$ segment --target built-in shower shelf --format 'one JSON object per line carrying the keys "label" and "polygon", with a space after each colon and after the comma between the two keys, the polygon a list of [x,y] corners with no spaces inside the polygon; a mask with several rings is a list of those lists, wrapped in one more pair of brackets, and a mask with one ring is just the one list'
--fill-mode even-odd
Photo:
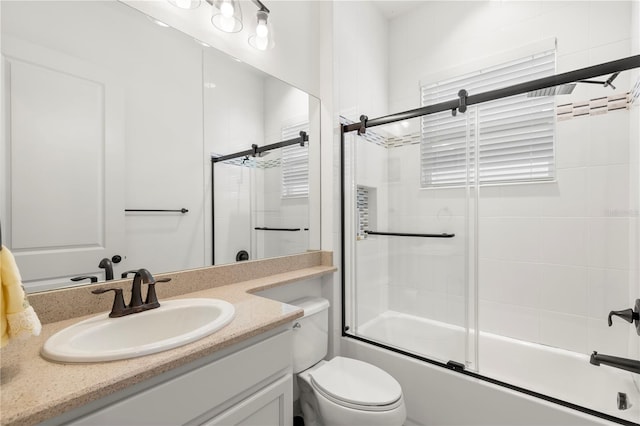
{"label": "built-in shower shelf", "polygon": [[407,233],[383,232],[365,230],[364,232],[369,235],[397,236],[406,237],[413,237],[436,238],[451,238],[455,236],[455,234],[446,233],[436,234],[429,234]]}

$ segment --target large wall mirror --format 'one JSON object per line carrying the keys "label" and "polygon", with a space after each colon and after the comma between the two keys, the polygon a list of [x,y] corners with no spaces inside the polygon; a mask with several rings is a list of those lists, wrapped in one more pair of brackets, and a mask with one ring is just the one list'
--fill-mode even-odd
{"label": "large wall mirror", "polygon": [[[157,273],[298,253],[320,248],[319,191],[319,99],[170,28],[159,26],[142,13],[118,1],[69,2],[65,1],[4,1],[0,4],[2,24],[2,119],[0,209],[3,243],[14,253],[28,293],[90,282],[89,278],[73,284],[71,277],[92,276],[105,281],[107,268],[98,267],[102,259],[110,260],[116,279],[126,270],[145,268]],[[303,130],[308,141],[263,151],[264,147],[297,138]],[[220,161],[212,159],[250,150],[255,152]]]}

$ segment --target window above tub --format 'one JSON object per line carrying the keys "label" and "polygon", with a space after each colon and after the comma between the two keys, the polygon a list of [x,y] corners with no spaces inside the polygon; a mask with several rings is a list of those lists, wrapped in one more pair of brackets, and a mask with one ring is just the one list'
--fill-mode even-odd
{"label": "window above tub", "polygon": [[[475,138],[478,138],[479,157],[477,163],[480,184],[547,181],[555,179],[555,156],[554,147],[555,125],[555,98],[551,96],[530,96],[523,94],[485,103],[468,109],[466,113],[453,116],[449,111],[422,117],[421,128],[420,155],[421,188],[462,186],[475,181],[476,160],[475,155]],[[470,95],[553,75],[555,71],[556,53],[554,49],[513,60],[434,83],[421,85],[421,105],[425,106],[457,98],[459,89],[465,89]]]}

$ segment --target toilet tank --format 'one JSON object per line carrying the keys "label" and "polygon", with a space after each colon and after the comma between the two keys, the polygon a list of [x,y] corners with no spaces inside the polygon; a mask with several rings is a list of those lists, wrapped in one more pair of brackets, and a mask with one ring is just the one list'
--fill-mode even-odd
{"label": "toilet tank", "polygon": [[286,303],[304,309],[304,316],[298,319],[294,322],[293,335],[293,374],[301,372],[316,364],[326,356],[328,348],[328,315],[329,301],[323,298],[317,297],[306,297]]}

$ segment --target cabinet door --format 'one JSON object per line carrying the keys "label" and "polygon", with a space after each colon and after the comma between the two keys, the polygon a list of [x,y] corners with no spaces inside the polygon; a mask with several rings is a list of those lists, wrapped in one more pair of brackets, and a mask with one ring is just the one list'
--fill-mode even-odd
{"label": "cabinet door", "polygon": [[291,426],[293,422],[292,375],[288,374],[275,382],[266,387],[219,415],[204,423],[203,426],[234,426],[238,425],[247,426],[263,426],[267,425],[272,426]]}
{"label": "cabinet door", "polygon": [[122,167],[124,156],[124,99],[122,87],[110,73],[81,59],[13,37],[3,36],[2,44],[3,90],[3,113],[0,118],[5,129],[0,144],[0,193],[3,221],[3,240],[13,251],[25,285],[30,291],[41,290],[57,281],[69,283],[68,276],[100,273],[98,266],[101,258],[124,253],[124,192]]}

